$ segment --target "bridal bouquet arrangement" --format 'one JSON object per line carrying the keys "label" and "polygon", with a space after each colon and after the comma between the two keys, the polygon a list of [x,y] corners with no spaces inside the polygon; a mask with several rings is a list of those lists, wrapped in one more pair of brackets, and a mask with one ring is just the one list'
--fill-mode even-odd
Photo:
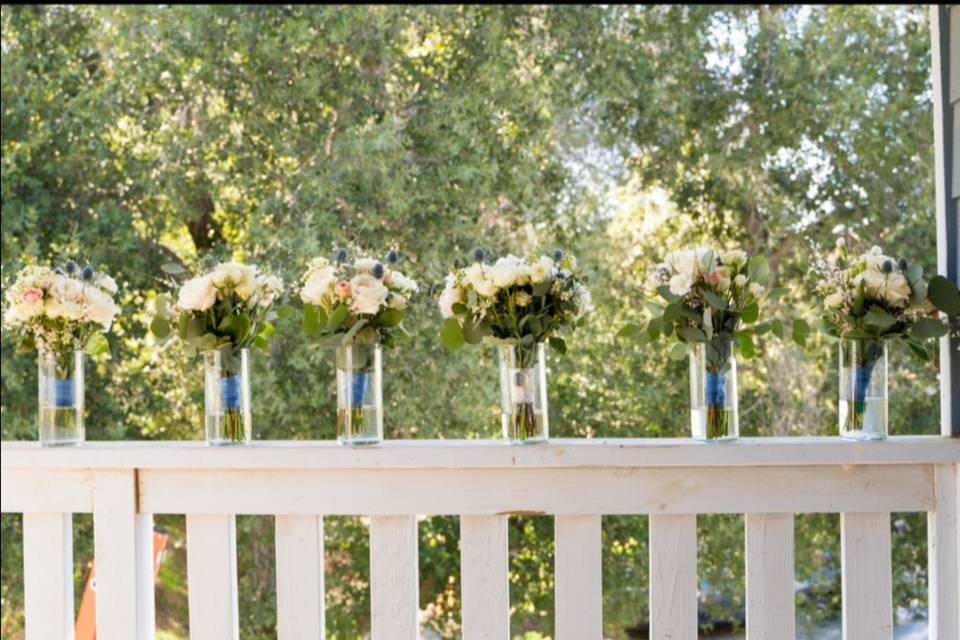
{"label": "bridal bouquet arrangement", "polygon": [[418,284],[398,270],[400,255],[396,250],[390,250],[382,260],[364,255],[351,261],[347,250],[337,250],[333,262],[324,257],[314,258],[308,265],[300,292],[304,307],[302,330],[305,335],[319,339],[321,347],[336,349],[338,403],[337,420],[339,441],[344,444],[357,445],[374,444],[382,439],[382,406],[381,347],[392,348],[405,333],[401,323],[410,300],[418,290]]}
{"label": "bridal bouquet arrangement", "polygon": [[[204,359],[205,382],[205,415],[207,440],[212,444],[224,444],[249,441],[252,436],[249,378],[249,347],[267,349],[267,338],[273,333],[276,314],[271,308],[282,293],[284,285],[280,277],[260,273],[256,266],[234,262],[220,263],[202,274],[190,277],[179,286],[176,303],[171,305],[168,296],[158,296],[151,331],[162,340],[175,333],[190,353],[200,353]],[[165,271],[176,277],[183,277],[187,272],[177,265],[165,265]]]}
{"label": "bridal bouquet arrangement", "polygon": [[946,335],[950,328],[937,316],[936,307],[928,298],[928,283],[924,280],[922,267],[903,258],[887,256],[878,245],[861,254],[850,252],[841,237],[834,251],[825,259],[817,249],[814,267],[818,279],[817,290],[822,300],[822,331],[840,340],[840,387],[839,428],[842,436],[857,439],[883,439],[887,433],[887,343],[892,340],[902,340],[917,357],[927,360],[931,354],[927,341]]}
{"label": "bridal bouquet arrangement", "polygon": [[[646,286],[647,306],[654,316],[644,328],[632,324],[620,331],[622,337],[637,337],[646,342],[663,337],[678,341],[672,356],[680,357],[689,350],[691,386],[691,426],[693,437],[703,440],[728,440],[738,437],[738,414],[735,352],[749,358],[755,354],[754,337],[772,331],[781,338],[785,334],[782,321],[758,323],[761,303],[768,298],[775,298],[785,292],[782,288],[768,291],[769,269],[767,260],[761,256],[749,256],[742,250],[720,251],[704,246],[696,246],[671,252],[647,274]],[[793,328],[794,338],[802,342],[807,332],[803,322],[795,319]]]}
{"label": "bridal bouquet arrangement", "polygon": [[118,288],[116,283],[108,274],[97,272],[89,265],[80,268],[74,260],[68,260],[63,267],[52,268],[34,265],[23,268],[5,294],[4,328],[17,332],[21,339],[20,347],[25,350],[37,349],[39,359],[39,438],[43,445],[79,444],[84,438],[84,355],[106,352],[110,348],[103,333],[109,330],[120,309],[113,298]]}
{"label": "bridal bouquet arrangement", "polygon": [[560,333],[582,325],[584,316],[591,309],[591,296],[585,285],[585,278],[578,272],[575,258],[558,250],[549,256],[520,257],[509,255],[500,258],[491,264],[485,251],[479,249],[474,252],[472,264],[455,270],[448,275],[438,304],[445,320],[439,337],[446,348],[454,351],[466,344],[492,343],[497,346],[500,360],[501,398],[501,419],[504,437],[513,442],[533,442],[545,440],[548,436],[544,343],[548,342],[557,352],[566,353],[566,344]]}

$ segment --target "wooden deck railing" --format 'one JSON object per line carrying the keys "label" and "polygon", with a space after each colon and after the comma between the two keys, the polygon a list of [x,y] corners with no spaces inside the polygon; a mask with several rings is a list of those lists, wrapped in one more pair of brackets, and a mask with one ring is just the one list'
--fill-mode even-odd
{"label": "wooden deck railing", "polygon": [[186,514],[190,629],[192,639],[238,637],[235,514],[275,515],[278,637],[321,638],[324,632],[323,515],[369,515],[372,639],[414,639],[417,635],[418,595],[417,515],[460,515],[463,638],[489,640],[509,637],[507,518],[512,513],[554,514],[556,542],[556,639],[601,638],[602,591],[600,518],[602,514],[650,514],[650,638],[681,640],[697,637],[697,562],[696,513],[746,513],[746,601],[748,638],[795,638],[793,513],[828,512],[842,513],[843,636],[849,640],[892,638],[890,511],[920,511],[929,513],[930,639],[959,639],[960,440],[937,437],[897,437],[881,443],[859,444],[830,438],[746,439],[733,444],[707,445],[681,440],[554,440],[545,446],[515,447],[492,441],[392,441],[368,450],[346,449],[329,442],[258,442],[244,447],[212,448],[198,442],[138,442],[92,443],[74,449],[42,449],[34,443],[2,443],[2,512],[23,512],[26,630],[28,639],[71,637],[73,621],[71,513],[93,512],[94,521],[98,640],[153,638],[152,513]]}

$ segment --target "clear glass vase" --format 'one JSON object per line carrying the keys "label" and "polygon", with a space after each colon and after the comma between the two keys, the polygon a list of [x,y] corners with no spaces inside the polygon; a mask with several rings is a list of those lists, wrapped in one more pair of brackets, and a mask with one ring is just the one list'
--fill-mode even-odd
{"label": "clear glass vase", "polygon": [[690,345],[691,431],[693,439],[710,442],[731,441],[737,439],[739,432],[737,388],[737,369],[732,340],[715,340],[705,343],[695,343]]}
{"label": "clear glass vase", "polygon": [[227,347],[203,352],[204,369],[205,427],[207,442],[212,445],[224,445],[250,442],[252,438],[252,423],[250,399],[249,368],[249,350]]}
{"label": "clear glass vase", "polygon": [[881,440],[886,438],[888,433],[887,351],[887,343],[882,340],[842,339],[839,344],[839,432],[841,437],[856,440]]}
{"label": "clear glass vase", "polygon": [[383,438],[381,348],[379,344],[352,344],[338,347],[336,351],[337,401],[337,439],[342,445],[361,446],[378,444]]}
{"label": "clear glass vase", "polygon": [[44,446],[64,446],[77,445],[83,442],[85,437],[84,420],[84,352],[79,350],[56,352],[40,352],[38,360],[39,406],[39,423],[38,428],[40,444]]}
{"label": "clear glass vase", "polygon": [[514,444],[526,444],[544,442],[548,439],[547,387],[546,378],[545,351],[543,343],[536,343],[527,347],[519,346],[498,346],[500,384],[501,392],[501,423],[504,438]]}

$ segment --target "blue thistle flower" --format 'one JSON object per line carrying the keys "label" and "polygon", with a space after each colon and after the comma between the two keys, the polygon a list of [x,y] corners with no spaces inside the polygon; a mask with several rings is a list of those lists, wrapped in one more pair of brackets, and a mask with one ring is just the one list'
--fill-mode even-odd
{"label": "blue thistle flower", "polygon": [[891,260],[885,260],[882,266],[882,270],[885,274],[889,274],[893,272],[894,266]]}
{"label": "blue thistle flower", "polygon": [[400,257],[398,252],[392,248],[386,255],[386,261],[390,264],[396,264],[399,260]]}
{"label": "blue thistle flower", "polygon": [[55,275],[63,275],[63,270],[58,267],[53,270]]}
{"label": "blue thistle flower", "polygon": [[553,252],[552,256],[554,261],[558,262],[562,260],[564,256],[564,252],[560,249],[558,248],[553,251]]}
{"label": "blue thistle flower", "polygon": [[67,260],[65,265],[65,269],[67,274],[72,275],[76,271],[77,265],[75,261],[71,260]]}
{"label": "blue thistle flower", "polygon": [[345,248],[341,248],[336,251],[335,256],[335,260],[338,264],[346,262],[349,258],[349,254]]}
{"label": "blue thistle flower", "polygon": [[487,256],[487,252],[481,247],[476,247],[472,252],[472,257],[475,262],[481,262],[485,260]]}
{"label": "blue thistle flower", "polygon": [[91,265],[87,265],[83,268],[81,273],[83,280],[88,281],[92,281],[94,276],[94,270]]}
{"label": "blue thistle flower", "polygon": [[378,262],[373,266],[371,271],[372,275],[378,279],[381,279],[384,275],[385,269],[382,263]]}
{"label": "blue thistle flower", "polygon": [[905,271],[908,269],[909,265],[907,260],[903,257],[902,257],[898,259],[898,267],[900,271]]}

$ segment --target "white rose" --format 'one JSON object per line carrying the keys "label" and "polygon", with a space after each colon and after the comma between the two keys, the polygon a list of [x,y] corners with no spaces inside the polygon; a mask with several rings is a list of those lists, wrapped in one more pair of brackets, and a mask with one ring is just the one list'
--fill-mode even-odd
{"label": "white rose", "polygon": [[845,295],[841,292],[835,292],[825,297],[824,301],[824,305],[829,308],[838,308],[842,307],[845,301]]}
{"label": "white rose", "polygon": [[371,315],[376,314],[384,303],[389,292],[380,280],[368,274],[360,274],[353,277],[350,282],[353,299],[351,305],[351,309],[354,313]]}
{"label": "white rose", "polygon": [[109,329],[115,317],[120,310],[111,297],[104,291],[96,288],[92,288],[87,293],[86,317],[91,321],[101,325],[105,330]]}
{"label": "white rose", "polygon": [[62,300],[48,305],[46,312],[49,317],[54,318],[64,318],[68,320],[82,320],[84,316],[84,309],[82,305],[76,302],[66,300]]}
{"label": "white rose", "polygon": [[669,285],[670,292],[678,296],[682,296],[688,293],[693,283],[693,280],[691,276],[685,273],[679,273],[670,278]]}
{"label": "white rose", "polygon": [[668,254],[665,258],[665,262],[674,273],[688,276],[692,281],[699,277],[703,271],[703,265],[702,263],[703,257],[711,250],[706,247],[694,247],[692,248],[675,251]]}
{"label": "white rose", "polygon": [[417,283],[412,279],[397,271],[388,271],[389,281],[385,275],[384,280],[386,283],[406,291],[413,292],[417,291],[418,287]]}
{"label": "white rose", "polygon": [[51,289],[52,296],[61,301],[75,302],[81,300],[83,295],[84,286],[80,281],[70,277],[60,276],[55,279]]}
{"label": "white rose", "polygon": [[455,315],[452,309],[454,305],[462,302],[462,294],[460,289],[451,283],[449,283],[439,297],[438,304],[443,318],[450,318]]}
{"label": "white rose", "polygon": [[[881,253],[874,253],[872,249],[871,252],[863,256],[864,262],[868,269],[874,269],[881,272],[884,264],[889,261],[892,265],[896,265],[896,261],[892,257],[884,255]],[[873,248],[879,250],[878,246]]]}
{"label": "white rose", "polygon": [[521,280],[525,280],[529,281],[529,274],[523,261],[515,256],[510,255],[500,258],[490,269],[490,277],[494,284],[501,288],[506,288],[516,284],[524,284]]}
{"label": "white rose", "polygon": [[900,273],[895,272],[890,274],[886,275],[885,282],[881,290],[882,297],[893,306],[902,307],[906,306],[909,300],[911,293],[910,285],[906,278]]}
{"label": "white rose", "polygon": [[98,274],[94,281],[97,286],[110,294],[115,294],[118,290],[117,284],[113,278],[106,274]]}
{"label": "white rose", "polygon": [[728,265],[745,260],[747,255],[745,251],[739,250],[734,250],[725,253],[721,255],[721,262]]}
{"label": "white rose", "polygon": [[321,305],[324,298],[330,294],[337,279],[336,267],[332,266],[324,266],[312,272],[301,289],[300,294],[302,301],[308,304]]}
{"label": "white rose", "polygon": [[210,275],[213,283],[219,289],[232,288],[239,297],[244,300],[250,297],[256,289],[257,270],[255,266],[232,262],[219,264]]}
{"label": "white rose", "polygon": [[537,284],[545,280],[553,275],[555,268],[555,263],[549,256],[542,256],[538,261],[530,266],[529,271],[529,279],[532,284]]}
{"label": "white rose", "polygon": [[868,297],[875,299],[882,298],[881,290],[885,283],[885,277],[883,273],[874,269],[868,269],[858,274],[854,277],[853,282],[856,285],[863,283],[865,291]]}
{"label": "white rose", "polygon": [[741,287],[745,286],[747,282],[747,278],[744,274],[740,274],[735,277],[734,282],[736,286]]}
{"label": "white rose", "polygon": [[181,286],[178,297],[178,304],[181,308],[200,311],[210,309],[216,301],[217,291],[210,276],[198,276],[187,281]]}
{"label": "white rose", "polygon": [[754,296],[758,296],[763,293],[765,289],[761,284],[757,283],[751,283],[748,288],[748,289]]}
{"label": "white rose", "polygon": [[257,287],[260,294],[260,304],[263,306],[270,306],[283,291],[283,281],[277,276],[273,275],[271,276],[262,276],[257,278]]}
{"label": "white rose", "polygon": [[496,295],[500,288],[490,279],[490,267],[486,267],[479,263],[474,263],[464,271],[464,276],[467,281],[480,296],[490,297]]}

